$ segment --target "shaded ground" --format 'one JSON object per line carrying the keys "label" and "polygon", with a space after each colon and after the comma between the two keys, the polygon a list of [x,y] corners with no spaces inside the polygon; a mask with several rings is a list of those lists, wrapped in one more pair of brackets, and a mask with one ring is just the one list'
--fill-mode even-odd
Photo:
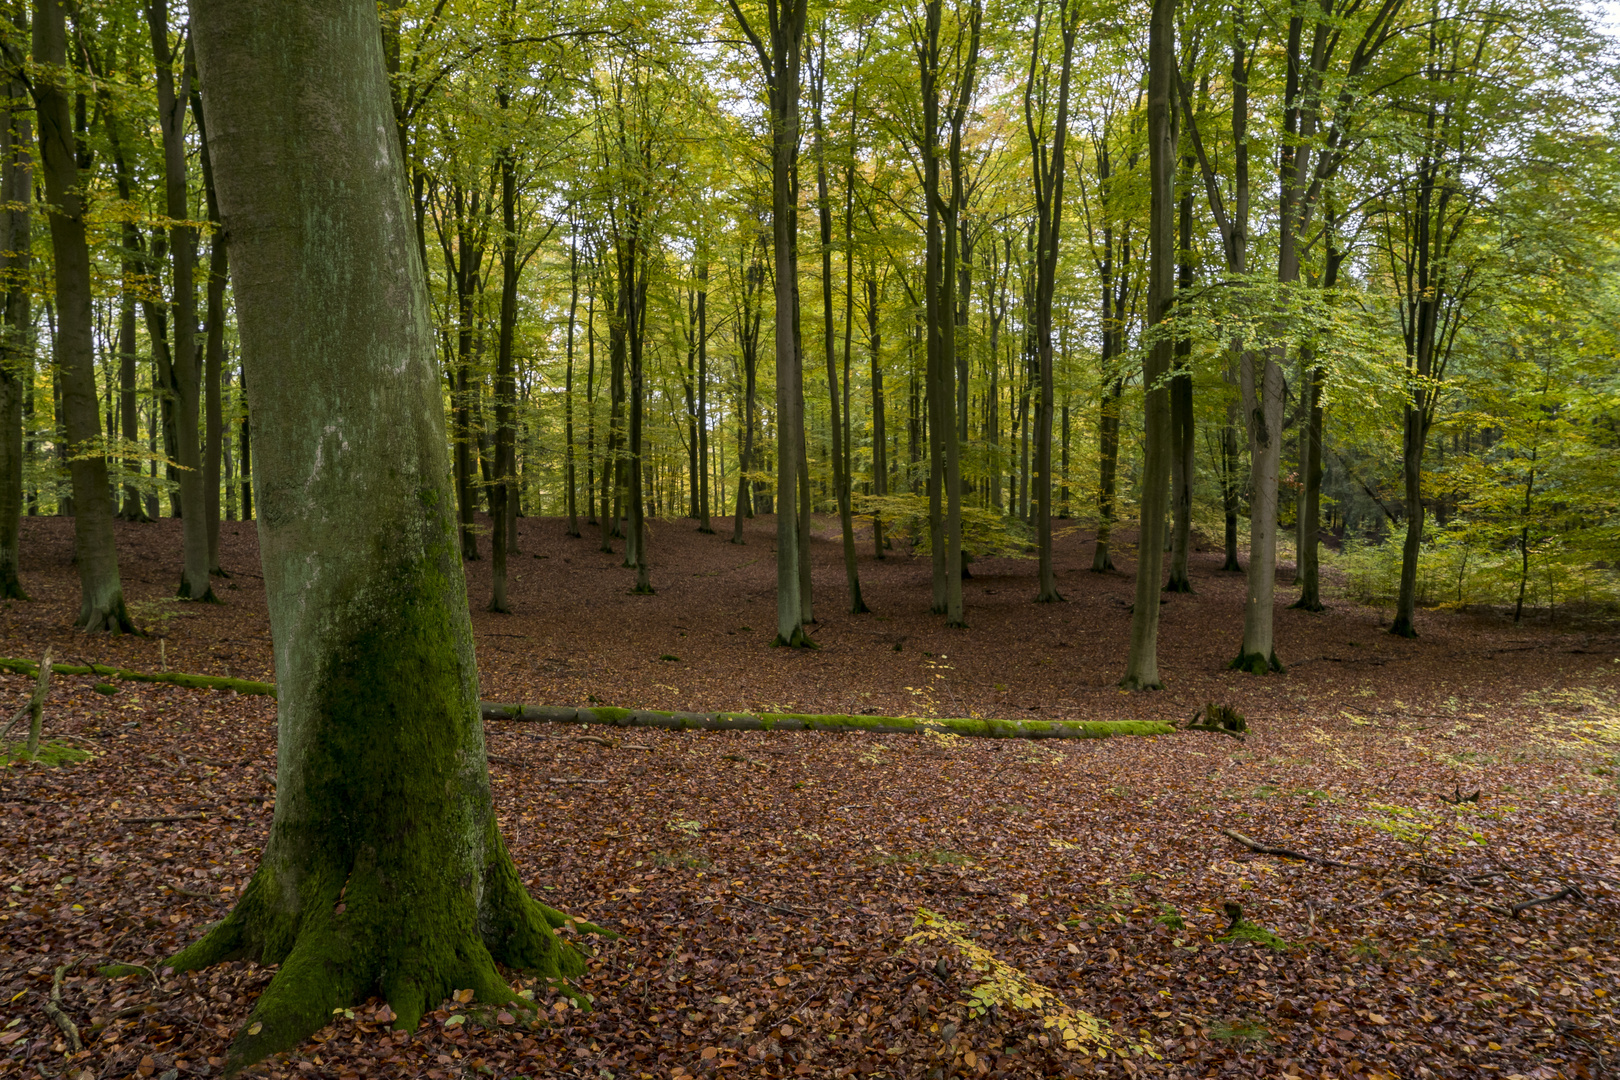
{"label": "shaded ground", "polygon": [[[583,1014],[536,987],[547,1021],[449,1002],[414,1034],[389,1033],[365,1007],[264,1071],[285,1076],[1065,1075],[1597,1077],[1620,1067],[1615,1010],[1620,848],[1616,831],[1617,639],[1611,627],[1516,626],[1495,616],[1423,613],[1416,643],[1381,634],[1379,612],[1339,602],[1325,616],[1278,611],[1283,678],[1226,673],[1240,630],[1242,577],[1217,573],[1218,553],[1194,562],[1195,596],[1168,598],[1161,633],[1164,694],[1119,694],[1131,578],[1091,575],[1085,536],[1059,537],[1061,605],[1033,605],[1033,563],[986,559],[967,588],[968,631],[947,631],[927,612],[927,561],[902,557],[860,564],[871,616],[843,616],[837,545],[817,542],[818,652],[772,650],[774,556],[763,520],[740,548],[676,522],[653,522],[655,597],[630,596],[631,572],[551,520],[522,522],[511,617],[486,614],[488,562],[469,566],[485,698],[546,703],[1027,717],[1184,719],[1208,697],[1240,707],[1252,723],[1246,743],[1206,734],[1054,744],[940,738],[637,732],[610,748],[536,725],[489,724],[497,802],[514,856],[537,895],[625,934],[600,949],[584,985],[598,1007]],[[0,929],[0,1073],[105,1077],[208,1074],[269,973],[242,963],[183,978],[101,980],[88,965],[109,957],[155,964],[223,912],[254,866],[274,805],[274,710],[269,700],[140,684],[104,698],[87,679],[58,678],[46,731],[95,754],[83,765],[5,769],[0,864],[9,890]],[[50,641],[59,659],[268,678],[269,642],[251,526],[224,526],[225,606],[168,603],[178,572],[179,522],[119,527],[126,590],[158,632],[148,639],[89,638],[64,630],[77,604],[68,521],[24,520],[24,581],[37,601],[4,606],[0,654],[37,656]],[[62,1008],[94,1037],[76,1058],[40,1009],[62,964]],[[1102,1019],[1113,1054],[1063,1047],[1064,1006]],[[1249,852],[1219,830],[1355,866],[1331,867]],[[1220,943],[1229,904],[1240,904],[1250,939]],[[1,675],[0,712],[10,717],[29,681]],[[939,915],[934,939],[911,940],[920,908]],[[1511,904],[1578,889],[1513,917]],[[1048,987],[1054,1000],[1028,1010],[1030,986]]]}

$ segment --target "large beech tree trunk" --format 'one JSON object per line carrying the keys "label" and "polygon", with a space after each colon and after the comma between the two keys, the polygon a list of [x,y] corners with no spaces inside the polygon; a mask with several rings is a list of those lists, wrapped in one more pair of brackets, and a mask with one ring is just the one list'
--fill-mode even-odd
{"label": "large beech tree trunk", "polygon": [[253,395],[261,502],[260,540],[278,678],[278,800],[260,866],[231,914],[169,962],[183,972],[234,957],[281,965],[228,1054],[227,1072],[294,1044],[329,1021],[334,1009],[383,995],[405,1031],[458,987],[494,1003],[513,999],[495,961],[557,977],[581,972],[580,956],[551,932],[564,918],[528,898],[499,833],[491,802],[453,486],[422,264],[412,227],[374,4],[368,1],[265,0],[252,4],[207,0],[193,5],[195,36],[221,212],[232,243],[243,358]]}
{"label": "large beech tree trunk", "polygon": [[[101,433],[93,355],[90,264],[69,92],[63,81],[66,58],[66,35],[63,9],[56,0],[37,0],[34,12],[33,40],[34,58],[42,66],[34,81],[41,163],[54,258],[56,317],[52,353],[62,394],[63,419],[67,445],[77,448],[94,442]],[[134,631],[122,594],[113,530],[113,508],[105,457],[98,453],[72,454],[70,462],[75,518],[75,559],[81,582],[81,608],[74,625],[88,631]]]}

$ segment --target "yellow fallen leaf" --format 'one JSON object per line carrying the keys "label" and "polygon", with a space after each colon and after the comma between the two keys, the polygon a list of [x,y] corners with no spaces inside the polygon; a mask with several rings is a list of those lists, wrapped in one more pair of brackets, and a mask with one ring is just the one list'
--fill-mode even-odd
{"label": "yellow fallen leaf", "polygon": [[459,989],[454,992],[453,999],[459,1003],[467,1003],[472,1001],[474,994],[474,990],[470,989]]}
{"label": "yellow fallen leaf", "polygon": [[262,1029],[262,1023],[254,1022],[247,1030],[247,1034],[252,1035],[258,1034]]}
{"label": "yellow fallen leaf", "polygon": [[1372,1023],[1380,1025],[1385,1025],[1389,1023],[1388,1019],[1379,1013],[1368,1012],[1368,1018]]}

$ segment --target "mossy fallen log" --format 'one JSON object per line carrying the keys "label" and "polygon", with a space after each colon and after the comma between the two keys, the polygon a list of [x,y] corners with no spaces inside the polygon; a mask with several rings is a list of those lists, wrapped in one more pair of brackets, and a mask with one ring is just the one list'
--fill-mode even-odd
{"label": "mossy fallen log", "polygon": [[[922,718],[827,714],[696,712],[672,712],[605,707],[573,708],[481,702],[485,720],[510,720],[671,730],[867,732],[874,734],[918,734],[930,731],[969,737],[1041,739],[1096,739],[1118,735],[1144,736],[1174,733],[1172,724],[1155,721],[1014,721],[998,719]],[[52,672],[63,675],[88,675],[121,681],[171,684],[190,688],[235,690],[243,694],[275,695],[275,684],[227,677],[171,672],[141,672],[100,665],[52,664]],[[38,663],[26,659],[0,658],[0,668],[31,676],[37,673]]]}
{"label": "mossy fallen log", "polygon": [[866,732],[876,734],[920,734],[928,731],[972,737],[1040,739],[1093,739],[1121,735],[1147,735],[1170,734],[1174,730],[1170,724],[1153,721],[1013,721],[996,719],[914,718],[825,714],[672,712],[601,707],[585,708],[532,706],[483,702],[483,719],[615,726],[623,728],[652,728],[668,730]]}
{"label": "mossy fallen log", "polygon": [[[101,678],[135,682],[162,683],[194,688],[232,690],[245,694],[275,695],[274,684],[221,676],[200,675],[177,672],[140,672],[94,664],[88,666],[52,663],[52,673],[63,675],[93,675]],[[38,672],[38,663],[30,660],[13,658],[0,658],[0,668],[31,676]]]}

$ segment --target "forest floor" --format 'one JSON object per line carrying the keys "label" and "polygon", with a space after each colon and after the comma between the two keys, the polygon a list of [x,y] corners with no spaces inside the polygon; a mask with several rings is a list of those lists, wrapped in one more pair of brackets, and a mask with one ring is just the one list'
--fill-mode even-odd
{"label": "forest floor", "polygon": [[[774,568],[769,518],[750,523],[745,547],[695,533],[689,520],[651,522],[655,597],[631,596],[632,572],[552,519],[522,521],[508,616],[487,614],[488,560],[468,565],[484,698],[542,704],[1060,719],[1186,719],[1207,699],[1237,707],[1250,721],[1245,742],[1210,733],[1041,742],[922,735],[612,732],[607,747],[545,724],[488,723],[495,796],[508,844],[534,894],[623,935],[587,943],[589,1012],[537,985],[540,1015],[448,1001],[414,1033],[390,1032],[374,1000],[254,1072],[282,1077],[1010,1076],[1595,1077],[1620,1075],[1620,841],[1615,770],[1620,749],[1620,635],[1613,624],[1508,620],[1499,613],[1422,612],[1415,642],[1384,634],[1388,613],[1330,596],[1327,613],[1277,612],[1280,677],[1229,673],[1241,626],[1242,575],[1219,573],[1219,551],[1195,556],[1192,595],[1166,597],[1160,634],[1163,693],[1119,693],[1131,603],[1130,549],[1114,575],[1089,574],[1090,534],[1061,529],[1056,558],[1065,604],[1036,606],[1033,561],[984,559],[966,587],[967,631],[928,615],[928,560],[860,551],[868,615],[844,615],[841,551],[823,522],[815,546],[818,651],[772,650]],[[224,912],[254,869],[274,802],[275,711],[271,698],[134,683],[103,697],[92,678],[57,676],[46,708],[46,737],[91,751],[87,762],[1,770],[0,1075],[94,1078],[211,1075],[271,972],[245,962],[166,977],[160,963]],[[36,599],[0,611],[0,654],[192,672],[270,678],[269,629],[252,525],[223,526],[221,606],[176,604],[180,522],[118,526],[125,588],[149,637],[91,638],[67,629],[78,604],[68,520],[24,519],[23,582]],[[75,1056],[45,1010],[54,981],[87,1046]],[[92,966],[110,959],[150,964],[155,977],[99,978]],[[31,680],[2,674],[0,717],[25,700]],[[1221,829],[1317,860],[1256,854]],[[1222,941],[1232,905],[1242,905],[1237,939]]]}

